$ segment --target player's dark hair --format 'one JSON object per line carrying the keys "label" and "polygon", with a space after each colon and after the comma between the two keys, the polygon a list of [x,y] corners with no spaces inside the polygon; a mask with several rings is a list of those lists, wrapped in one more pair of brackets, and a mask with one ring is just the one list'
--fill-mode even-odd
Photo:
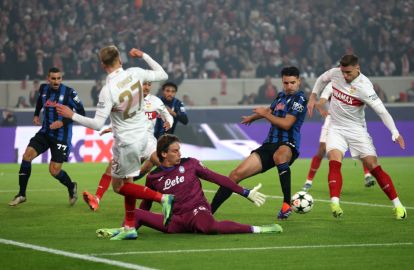
{"label": "player's dark hair", "polygon": [[281,74],[282,78],[284,76],[293,76],[299,78],[300,74],[300,72],[298,68],[293,66],[289,66],[291,67],[285,67],[281,70]]}
{"label": "player's dark hair", "polygon": [[176,142],[180,142],[180,140],[177,136],[170,134],[164,134],[158,139],[157,144],[157,155],[161,163],[162,161],[163,163],[164,158],[162,155],[162,153],[167,153],[170,145]]}
{"label": "player's dark hair", "polygon": [[55,67],[52,67],[48,70],[48,74],[53,73],[57,73],[61,72],[59,68]]}
{"label": "player's dark hair", "polygon": [[357,56],[353,54],[348,54],[350,55],[345,55],[341,57],[340,62],[340,66],[346,67],[349,66],[354,66],[358,65],[359,61],[358,60],[358,56]]}
{"label": "player's dark hair", "polygon": [[173,87],[177,93],[178,89],[178,88],[176,84],[172,82],[167,82],[163,84],[161,89],[164,91],[166,87]]}

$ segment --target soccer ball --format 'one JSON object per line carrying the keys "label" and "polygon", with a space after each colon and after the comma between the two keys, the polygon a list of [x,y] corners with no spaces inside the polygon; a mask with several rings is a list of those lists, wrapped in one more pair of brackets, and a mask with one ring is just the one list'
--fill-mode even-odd
{"label": "soccer ball", "polygon": [[304,214],[310,212],[313,207],[314,203],[312,196],[304,191],[299,191],[292,196],[291,201],[291,206],[294,212],[301,214]]}

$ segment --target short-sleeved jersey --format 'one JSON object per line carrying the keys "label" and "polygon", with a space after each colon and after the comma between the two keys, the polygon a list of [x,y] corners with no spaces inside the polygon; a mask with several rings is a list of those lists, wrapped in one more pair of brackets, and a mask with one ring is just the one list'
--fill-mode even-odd
{"label": "short-sleeved jersey", "polygon": [[144,111],[144,106],[142,84],[145,81],[156,81],[160,79],[155,78],[154,71],[134,67],[126,70],[120,68],[107,75],[106,84],[101,90],[97,107],[96,115],[106,118],[110,116],[113,129],[114,140],[117,145],[128,145],[134,142],[140,134],[144,134],[147,129],[146,117]]}
{"label": "short-sleeved jersey", "polygon": [[272,103],[270,107],[274,116],[278,117],[285,118],[287,114],[295,116],[296,118],[295,122],[289,130],[285,130],[280,128],[275,125],[271,125],[269,132],[264,142],[267,143],[292,142],[296,147],[299,152],[300,143],[301,139],[300,130],[305,118],[307,109],[307,100],[304,95],[303,91],[298,91],[290,95],[286,95],[284,91],[279,93],[275,100]]}
{"label": "short-sleeved jersey", "polygon": [[147,117],[147,127],[148,135],[150,136],[154,136],[154,129],[157,118],[165,119],[165,120],[169,122],[172,127],[174,119],[173,118],[166,108],[164,104],[159,97],[149,94],[144,98],[144,110]]}
{"label": "short-sleeved jersey", "polygon": [[226,177],[212,171],[205,167],[199,160],[192,158],[181,159],[180,164],[170,168],[164,168],[158,167],[147,176],[146,185],[152,189],[164,194],[173,194],[175,197],[173,212],[175,214],[182,214],[192,210],[200,206],[203,206],[210,210],[212,210],[203,192],[200,178],[220,185],[226,187],[239,194],[243,194],[243,188],[239,186]]}
{"label": "short-sleeved jersey", "polygon": [[154,135],[157,139],[161,136],[166,133],[170,134],[174,134],[177,123],[180,122],[184,124],[188,124],[188,118],[184,104],[178,99],[174,98],[170,101],[166,100],[163,96],[161,99],[164,104],[172,109],[172,110],[178,115],[172,118],[174,118],[174,122],[170,129],[167,131],[163,128],[164,122],[161,118],[158,118],[155,125]]}
{"label": "short-sleeved jersey", "polygon": [[337,127],[349,128],[355,126],[362,127],[366,126],[364,109],[366,104],[372,107],[382,104],[382,101],[378,97],[373,88],[371,81],[361,73],[351,83],[347,83],[344,78],[340,69],[341,68],[334,68],[327,71],[321,75],[322,82],[332,82],[332,95],[330,103],[329,112],[331,116],[331,124]]}
{"label": "short-sleeved jersey", "polygon": [[[52,89],[49,84],[41,84],[39,88],[39,95],[34,115],[39,116],[41,110],[43,109],[43,121],[42,126],[39,132],[43,133],[61,142],[65,142],[65,144],[69,146],[71,145],[72,131],[72,127],[73,123],[72,120],[64,118],[58,114],[55,108],[56,104],[60,104],[67,105],[71,110],[75,109],[76,112],[81,115],[85,115],[85,111],[82,103],[76,91],[62,83],[57,90]],[[53,130],[49,126],[56,121],[61,121],[65,124],[61,128]]]}
{"label": "short-sleeved jersey", "polygon": [[332,84],[331,82],[326,85],[326,86],[323,90],[322,94],[321,94],[320,98],[323,98],[329,101],[331,97],[333,91]]}

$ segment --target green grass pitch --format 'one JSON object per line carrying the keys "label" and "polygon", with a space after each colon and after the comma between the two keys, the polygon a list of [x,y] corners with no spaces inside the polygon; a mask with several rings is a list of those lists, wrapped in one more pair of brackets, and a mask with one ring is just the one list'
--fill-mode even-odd
{"label": "green grass pitch", "polygon": [[[392,177],[401,201],[407,208],[409,218],[401,222],[394,219],[391,204],[377,185],[368,189],[364,185],[361,163],[348,159],[344,160],[342,172],[344,180],[341,204],[345,214],[339,219],[333,218],[330,212],[327,179],[327,160],[323,161],[310,192],[315,201],[314,209],[306,215],[293,214],[287,221],[279,222],[285,228],[281,235],[259,234],[235,235],[207,235],[185,234],[167,235],[145,227],[140,228],[137,241],[111,241],[97,238],[94,233],[97,228],[118,227],[123,218],[123,199],[110,189],[105,195],[97,212],[91,212],[81,197],[73,208],[68,206],[67,190],[48,174],[48,165],[33,165],[27,196],[27,202],[16,207],[6,205],[18,191],[18,164],[0,164],[0,269],[88,269],[274,269],[396,269],[410,269],[414,263],[414,158],[380,158],[381,165]],[[276,222],[276,215],[281,205],[281,191],[276,169],[241,182],[243,186],[250,188],[261,182],[263,186],[262,192],[270,196],[264,206],[259,208],[240,196],[234,195],[220,208],[216,215],[217,220],[228,219],[248,224],[261,225]],[[94,192],[106,164],[64,164],[64,168],[77,183],[79,196],[85,190]],[[310,159],[298,159],[292,167],[292,193],[301,190],[310,164]],[[211,169],[226,175],[241,161],[204,162]],[[206,196],[211,200],[218,186],[202,181]],[[160,207],[156,204],[152,210],[160,212]]]}

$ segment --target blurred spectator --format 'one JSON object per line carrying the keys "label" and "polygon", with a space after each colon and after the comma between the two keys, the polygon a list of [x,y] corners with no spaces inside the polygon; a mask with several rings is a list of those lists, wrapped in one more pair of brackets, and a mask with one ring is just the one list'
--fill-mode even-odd
{"label": "blurred spectator", "polygon": [[388,54],[384,57],[383,61],[381,61],[380,65],[381,75],[384,76],[393,76],[396,70],[396,66],[394,62],[391,60],[389,55]]}
{"label": "blurred spectator", "polygon": [[[319,68],[346,53],[353,52],[361,56],[362,66],[377,65],[374,57],[385,58],[386,54],[395,67],[384,62],[383,72],[379,67],[365,69],[368,76],[378,76],[370,72],[380,72],[386,76],[411,74],[414,61],[413,16],[414,0],[398,1],[377,0],[365,5],[358,5],[353,1],[342,1],[340,10],[336,7],[339,1],[313,0],[311,4],[306,1],[230,1],[215,0],[207,1],[139,1],[141,6],[135,7],[134,1],[126,0],[76,1],[71,5],[58,1],[32,0],[27,6],[17,1],[0,1],[0,79],[22,80],[27,74],[32,78],[42,78],[46,76],[45,67],[53,65],[61,67],[66,79],[95,79],[100,66],[96,56],[97,49],[103,44],[115,44],[120,48],[123,64],[127,67],[130,60],[126,55],[126,49],[135,45],[150,52],[166,69],[180,50],[188,70],[180,70],[189,78],[205,78],[216,78],[220,72],[224,72],[229,78],[241,76],[247,62],[257,63],[263,59],[267,63],[257,70],[257,77],[278,76],[272,69],[279,66],[286,55],[291,59],[308,59],[307,67],[300,69],[310,75],[316,73]],[[228,59],[224,59],[223,71],[219,70],[219,63],[227,48],[231,48]],[[3,73],[4,66],[9,68]]]}
{"label": "blurred spectator", "polygon": [[33,83],[32,89],[29,93],[29,102],[31,107],[35,107],[36,106],[39,95],[39,89],[40,85],[39,80],[34,80]]}
{"label": "blurred spectator", "polygon": [[218,101],[217,97],[213,96],[214,97],[211,97],[210,101],[210,105],[213,106],[217,106],[218,105]]}
{"label": "blurred spectator", "polygon": [[310,98],[309,97],[312,91],[312,88],[306,80],[305,78],[301,78],[301,84],[300,88],[305,94],[306,98]]}
{"label": "blurred spectator", "polygon": [[183,102],[185,106],[194,106],[195,104],[187,94],[184,94],[183,97]]}
{"label": "blurred spectator", "polygon": [[99,98],[99,96],[102,86],[102,81],[100,79],[96,79],[95,82],[94,86],[92,87],[90,92],[92,100],[92,104],[95,108],[97,106]]}
{"label": "blurred spectator", "polygon": [[26,108],[30,107],[26,100],[27,99],[23,96],[19,96],[17,103],[15,106],[15,108]]}
{"label": "blurred spectator", "polygon": [[373,83],[373,87],[377,95],[383,103],[387,103],[388,101],[388,99],[385,93],[378,83]]}
{"label": "blurred spectator", "polygon": [[263,84],[259,87],[257,97],[256,95],[255,103],[258,104],[266,104],[270,103],[276,98],[278,91],[277,87],[276,86],[272,84],[271,78],[270,76],[266,76],[264,84]]}
{"label": "blurred spectator", "polygon": [[414,102],[414,81],[411,82],[411,87],[409,88],[405,91],[406,93],[407,101],[410,102]]}
{"label": "blurred spectator", "polygon": [[243,95],[241,100],[237,103],[240,105],[250,105],[255,104],[255,102],[257,95],[254,93],[249,94],[251,95],[247,95],[245,94]]}
{"label": "blurred spectator", "polygon": [[16,126],[17,122],[16,116],[15,116],[13,112],[7,109],[4,109],[2,113],[2,119],[1,126],[5,127],[10,126]]}
{"label": "blurred spectator", "polygon": [[46,78],[47,71],[47,67],[50,66],[51,66],[51,62],[49,58],[47,58],[47,55],[41,50],[39,49],[35,51],[35,60],[32,73],[31,75],[36,78]]}
{"label": "blurred spectator", "polygon": [[6,54],[4,52],[0,51],[0,80],[7,80],[8,78],[8,68],[6,60]]}

